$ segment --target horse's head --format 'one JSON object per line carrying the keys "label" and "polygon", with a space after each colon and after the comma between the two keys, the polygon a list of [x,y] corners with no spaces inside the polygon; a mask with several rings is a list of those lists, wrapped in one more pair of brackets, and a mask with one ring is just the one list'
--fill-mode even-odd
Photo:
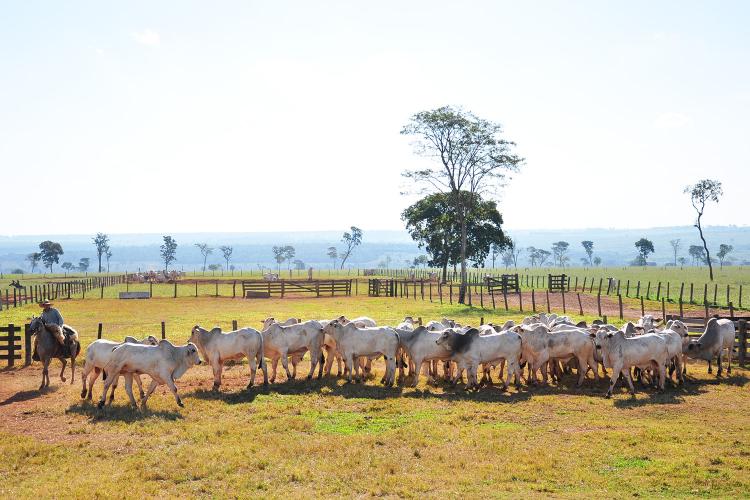
{"label": "horse's head", "polygon": [[37,332],[44,327],[44,323],[41,317],[32,317],[32,319],[30,323],[30,330],[35,333]]}

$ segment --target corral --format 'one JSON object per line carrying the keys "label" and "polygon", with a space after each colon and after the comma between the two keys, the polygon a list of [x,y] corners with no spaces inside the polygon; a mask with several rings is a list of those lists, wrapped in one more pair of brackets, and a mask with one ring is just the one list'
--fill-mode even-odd
{"label": "corral", "polygon": [[[79,385],[63,385],[54,377],[50,391],[38,394],[39,366],[0,371],[0,447],[9,471],[1,489],[5,495],[31,495],[37,481],[56,481],[59,496],[86,495],[126,490],[132,495],[198,495],[254,491],[269,496],[472,494],[480,497],[502,494],[643,496],[676,495],[738,496],[748,489],[747,467],[750,463],[747,370],[735,367],[732,376],[720,381],[706,374],[705,364],[690,363],[688,383],[683,387],[668,387],[664,394],[641,388],[635,398],[619,390],[612,401],[603,398],[607,383],[587,379],[579,390],[571,376],[546,387],[527,387],[502,393],[496,386],[472,394],[445,385],[385,388],[377,384],[377,376],[365,384],[348,385],[338,378],[284,383],[284,376],[267,390],[244,391],[247,374],[245,362],[227,370],[221,393],[212,393],[210,368],[196,367],[177,382],[187,408],[178,409],[168,393],[160,389],[145,415],[124,406],[125,394],[119,391],[114,406],[103,411],[79,399]],[[365,314],[384,324],[395,324],[408,314],[429,319],[449,316],[470,324],[521,317],[519,310],[487,310],[425,300],[331,296],[253,301],[206,297],[156,298],[149,301],[69,300],[58,303],[67,320],[79,328],[84,346],[96,338],[98,323],[103,322],[103,337],[159,335],[164,321],[166,337],[183,344],[194,324],[230,326],[232,321],[258,328],[265,316],[315,318]],[[3,312],[3,322],[22,324],[37,309],[32,304]]]}

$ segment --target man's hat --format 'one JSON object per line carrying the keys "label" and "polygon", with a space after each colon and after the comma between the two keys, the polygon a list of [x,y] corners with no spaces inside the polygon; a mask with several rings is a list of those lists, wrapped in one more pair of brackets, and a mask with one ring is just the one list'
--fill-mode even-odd
{"label": "man's hat", "polygon": [[50,300],[45,300],[39,304],[40,307],[51,306],[54,304],[49,301]]}

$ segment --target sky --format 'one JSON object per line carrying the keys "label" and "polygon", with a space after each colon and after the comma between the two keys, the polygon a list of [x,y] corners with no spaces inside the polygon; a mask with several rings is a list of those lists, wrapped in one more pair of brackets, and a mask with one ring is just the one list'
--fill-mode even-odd
{"label": "sky", "polygon": [[724,182],[722,203],[707,208],[706,225],[749,225],[747,184],[750,179],[750,39],[748,2],[585,2],[581,1],[487,2],[396,1],[362,2],[22,1],[0,0],[0,187],[6,203],[0,226],[1,235],[44,234],[293,231],[404,228],[399,213],[415,199],[400,172],[424,165],[400,130],[414,113],[447,105],[458,106],[500,124],[526,163],[497,197],[508,229],[612,227],[635,228],[692,224],[694,216],[683,187],[707,176]]}

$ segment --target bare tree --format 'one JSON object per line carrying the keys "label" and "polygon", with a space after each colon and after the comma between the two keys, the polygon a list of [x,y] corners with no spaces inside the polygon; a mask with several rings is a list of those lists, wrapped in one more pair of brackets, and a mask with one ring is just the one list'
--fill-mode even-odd
{"label": "bare tree", "polygon": [[429,111],[423,111],[413,115],[410,121],[402,130],[401,134],[415,137],[414,147],[416,154],[437,160],[436,165],[426,169],[405,171],[403,175],[408,179],[424,186],[424,190],[435,191],[449,194],[459,221],[461,243],[460,248],[461,280],[459,291],[459,303],[465,303],[467,276],[467,216],[477,195],[498,190],[506,182],[506,173],[517,171],[523,159],[510,152],[516,144],[501,137],[502,129],[500,124],[481,119],[473,114],[454,107],[448,106]]}
{"label": "bare tree", "polygon": [[98,272],[101,273],[102,271],[102,258],[109,250],[109,236],[104,233],[97,233],[93,239],[96,249],[98,260]]}
{"label": "bare tree", "polygon": [[195,245],[200,251],[203,256],[203,266],[202,270],[205,275],[207,257],[213,253],[213,248],[206,243],[196,243]]}
{"label": "bare tree", "polygon": [[711,201],[718,203],[719,199],[723,194],[721,182],[715,180],[703,179],[694,185],[685,187],[684,192],[690,195],[692,204],[697,213],[697,219],[694,226],[698,229],[700,237],[702,241],[706,256],[706,262],[709,268],[709,272],[710,280],[713,281],[713,269],[709,250],[702,229],[701,219],[704,213],[706,202]]}
{"label": "bare tree", "polygon": [[678,255],[679,250],[681,247],[681,240],[679,239],[674,239],[669,242],[673,250],[674,259],[674,263],[675,267],[677,265]]}
{"label": "bare tree", "polygon": [[351,226],[351,233],[347,232],[344,232],[342,240],[346,247],[341,257],[341,264],[340,269],[343,269],[345,263],[355,248],[361,244],[363,234],[362,230],[354,226]]}
{"label": "bare tree", "polygon": [[233,251],[233,247],[229,246],[222,246],[221,245],[220,250],[222,253],[223,257],[226,262],[226,270],[229,271],[230,261]]}

